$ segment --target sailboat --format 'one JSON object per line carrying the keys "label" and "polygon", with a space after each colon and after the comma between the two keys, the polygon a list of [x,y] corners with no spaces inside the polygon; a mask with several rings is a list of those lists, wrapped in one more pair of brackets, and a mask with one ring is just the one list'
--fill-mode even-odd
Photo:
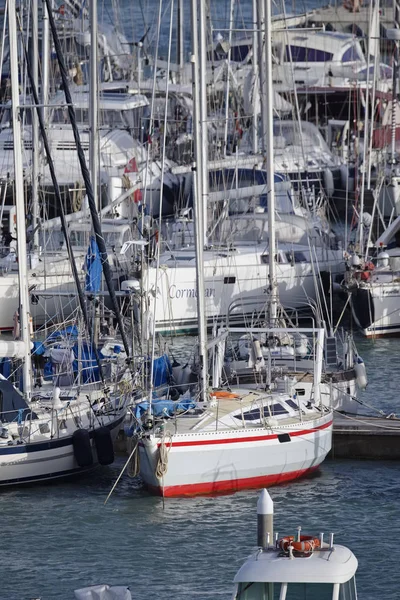
{"label": "sailboat", "polygon": [[[18,83],[16,9],[15,2],[11,0],[9,6],[10,59],[13,66],[12,89],[13,105],[14,156],[16,179],[16,207],[20,302],[19,317],[20,341],[12,343],[1,349],[23,363],[14,376],[21,381],[19,387],[13,384],[11,378],[0,377],[1,422],[0,445],[1,464],[0,469],[0,485],[18,484],[69,476],[92,468],[98,464],[110,464],[114,460],[113,441],[125,416],[131,388],[125,376],[126,366],[117,373],[110,386],[105,385],[104,378],[100,383],[90,377],[85,381],[82,377],[82,369],[78,367],[79,375],[76,381],[71,370],[72,350],[68,345],[57,344],[59,370],[50,376],[46,385],[33,389],[30,320],[28,295],[27,266],[20,123],[18,117]],[[80,352],[78,362],[82,364],[84,354]],[[125,380],[127,384],[121,392],[121,384]],[[38,354],[36,346],[33,354]],[[103,367],[98,363],[100,371]]]}
{"label": "sailboat", "polygon": [[[313,328],[311,332],[317,349],[313,402],[305,402],[286,391],[273,390],[270,382],[258,390],[239,385],[223,388],[220,379],[222,360],[218,347],[222,339],[215,339],[207,346],[204,300],[203,258],[204,228],[203,212],[198,191],[200,179],[204,182],[204,173],[196,172],[194,196],[197,290],[197,308],[199,331],[198,390],[186,403],[181,396],[176,402],[154,399],[137,407],[136,418],[141,477],[150,490],[163,496],[176,496],[230,492],[293,480],[318,468],[330,450],[332,437],[332,411],[321,404],[319,389],[322,362],[323,329]],[[269,262],[271,285],[271,322],[275,321],[277,296],[274,274],[275,258],[274,217],[274,189],[269,187]],[[270,4],[265,3],[266,74],[270,73]],[[198,59],[197,42],[197,1],[192,1],[193,56]],[[195,105],[196,157],[200,150],[199,92],[195,90]],[[215,347],[215,354],[212,387],[208,379],[207,349]],[[268,181],[273,181],[273,152],[268,155]],[[272,118],[267,133],[270,148],[272,144]],[[197,61],[194,65],[193,81],[199,81]],[[265,92],[271,105],[267,82],[265,78]],[[207,161],[201,160],[202,170]]]}
{"label": "sailboat", "polygon": [[396,235],[400,228],[400,217],[397,217],[380,236],[375,243],[376,257],[372,260],[361,257],[356,253],[350,255],[343,285],[344,289],[350,294],[352,314],[354,319],[364,336],[369,337],[391,336],[400,334],[399,302],[400,298],[400,251],[396,239]]}

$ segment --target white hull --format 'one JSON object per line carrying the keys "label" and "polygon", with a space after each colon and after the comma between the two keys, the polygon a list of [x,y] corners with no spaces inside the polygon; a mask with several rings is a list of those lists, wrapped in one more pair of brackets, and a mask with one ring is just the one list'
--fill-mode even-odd
{"label": "white hull", "polygon": [[[269,268],[264,256],[252,248],[235,252],[206,253],[204,264],[205,309],[207,320],[211,324],[216,317],[225,318],[232,303],[237,302],[236,317],[242,317],[244,313],[250,314],[262,310],[268,301],[269,282],[268,278]],[[160,267],[159,271],[154,267],[150,267],[144,275],[143,289],[148,292],[149,312],[156,322],[156,330],[165,332],[169,331],[176,332],[197,329],[197,297],[195,265],[193,260],[180,260],[175,267],[173,260]],[[314,271],[312,265],[308,262],[292,263],[277,263],[276,270],[280,302],[285,308],[304,309],[316,298]],[[318,265],[319,270],[340,271],[340,260],[337,252],[330,251],[325,260],[321,258]]]}
{"label": "white hull", "polygon": [[[31,443],[14,446],[0,446],[0,486],[28,483],[70,476],[97,466],[97,457],[92,435],[91,440],[93,459],[93,466],[84,468],[79,466],[76,460],[72,443],[72,435],[40,441]],[[103,424],[110,430],[113,440],[115,440],[125,413],[114,418],[107,419]]]}
{"label": "white hull", "polygon": [[385,283],[377,283],[365,284],[352,294],[352,310],[355,321],[360,328],[364,336],[369,337],[396,335],[400,335],[400,281],[392,281]]}
{"label": "white hull", "polygon": [[[167,470],[162,478],[156,478],[155,471],[159,453],[160,438],[151,436],[140,441],[141,475],[146,485],[153,491],[165,496],[177,496],[229,492],[272,485],[295,479],[316,469],[323,461],[331,448],[332,434],[332,415],[330,414],[302,426],[298,423],[290,426],[276,428],[246,428],[242,430],[180,434],[173,435],[168,457]],[[278,439],[281,434],[285,437],[285,442]],[[170,444],[168,439],[165,443],[168,450]]]}

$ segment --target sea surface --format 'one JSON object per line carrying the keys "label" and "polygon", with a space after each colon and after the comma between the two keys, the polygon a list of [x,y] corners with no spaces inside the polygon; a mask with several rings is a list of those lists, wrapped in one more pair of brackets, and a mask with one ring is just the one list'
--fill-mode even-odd
{"label": "sea surface", "polygon": [[[164,500],[151,496],[142,488],[140,480],[123,475],[108,503],[104,502],[126,459],[120,456],[115,463],[72,481],[0,490],[0,532],[2,543],[0,566],[0,600],[25,600],[33,598],[68,600],[73,598],[73,589],[100,583],[131,586],[133,600],[230,600],[233,577],[247,555],[256,548],[256,516],[257,490],[219,497]],[[381,462],[346,460],[327,460],[313,477],[269,489],[275,504],[275,530],[282,534],[293,534],[300,524],[305,532],[335,534],[335,540],[350,547],[359,559],[358,590],[360,600],[398,600],[400,596],[400,547],[400,462]],[[366,362],[370,382],[362,397],[368,404],[386,413],[400,411],[399,388],[400,340],[360,340],[359,349]],[[183,346],[188,353],[195,338],[181,338],[171,346],[178,355]]]}

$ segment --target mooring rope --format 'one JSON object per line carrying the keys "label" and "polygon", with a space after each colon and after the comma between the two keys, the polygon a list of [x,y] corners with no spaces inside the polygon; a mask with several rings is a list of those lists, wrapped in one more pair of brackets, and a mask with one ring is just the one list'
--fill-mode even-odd
{"label": "mooring rope", "polygon": [[[158,479],[162,479],[166,473],[168,469],[168,455],[170,450],[172,446],[172,437],[170,433],[164,434],[161,443],[158,450],[159,454],[156,466],[155,474]],[[167,445],[166,440],[167,436],[169,439],[169,445]]]}

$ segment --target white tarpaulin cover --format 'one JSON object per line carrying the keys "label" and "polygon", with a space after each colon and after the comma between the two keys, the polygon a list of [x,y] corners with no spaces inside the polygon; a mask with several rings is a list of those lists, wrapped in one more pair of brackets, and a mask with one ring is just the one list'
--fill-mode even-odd
{"label": "white tarpaulin cover", "polygon": [[91,586],[79,589],[74,592],[76,600],[132,600],[132,597],[129,588],[125,586],[111,586],[102,584],[102,585]]}

